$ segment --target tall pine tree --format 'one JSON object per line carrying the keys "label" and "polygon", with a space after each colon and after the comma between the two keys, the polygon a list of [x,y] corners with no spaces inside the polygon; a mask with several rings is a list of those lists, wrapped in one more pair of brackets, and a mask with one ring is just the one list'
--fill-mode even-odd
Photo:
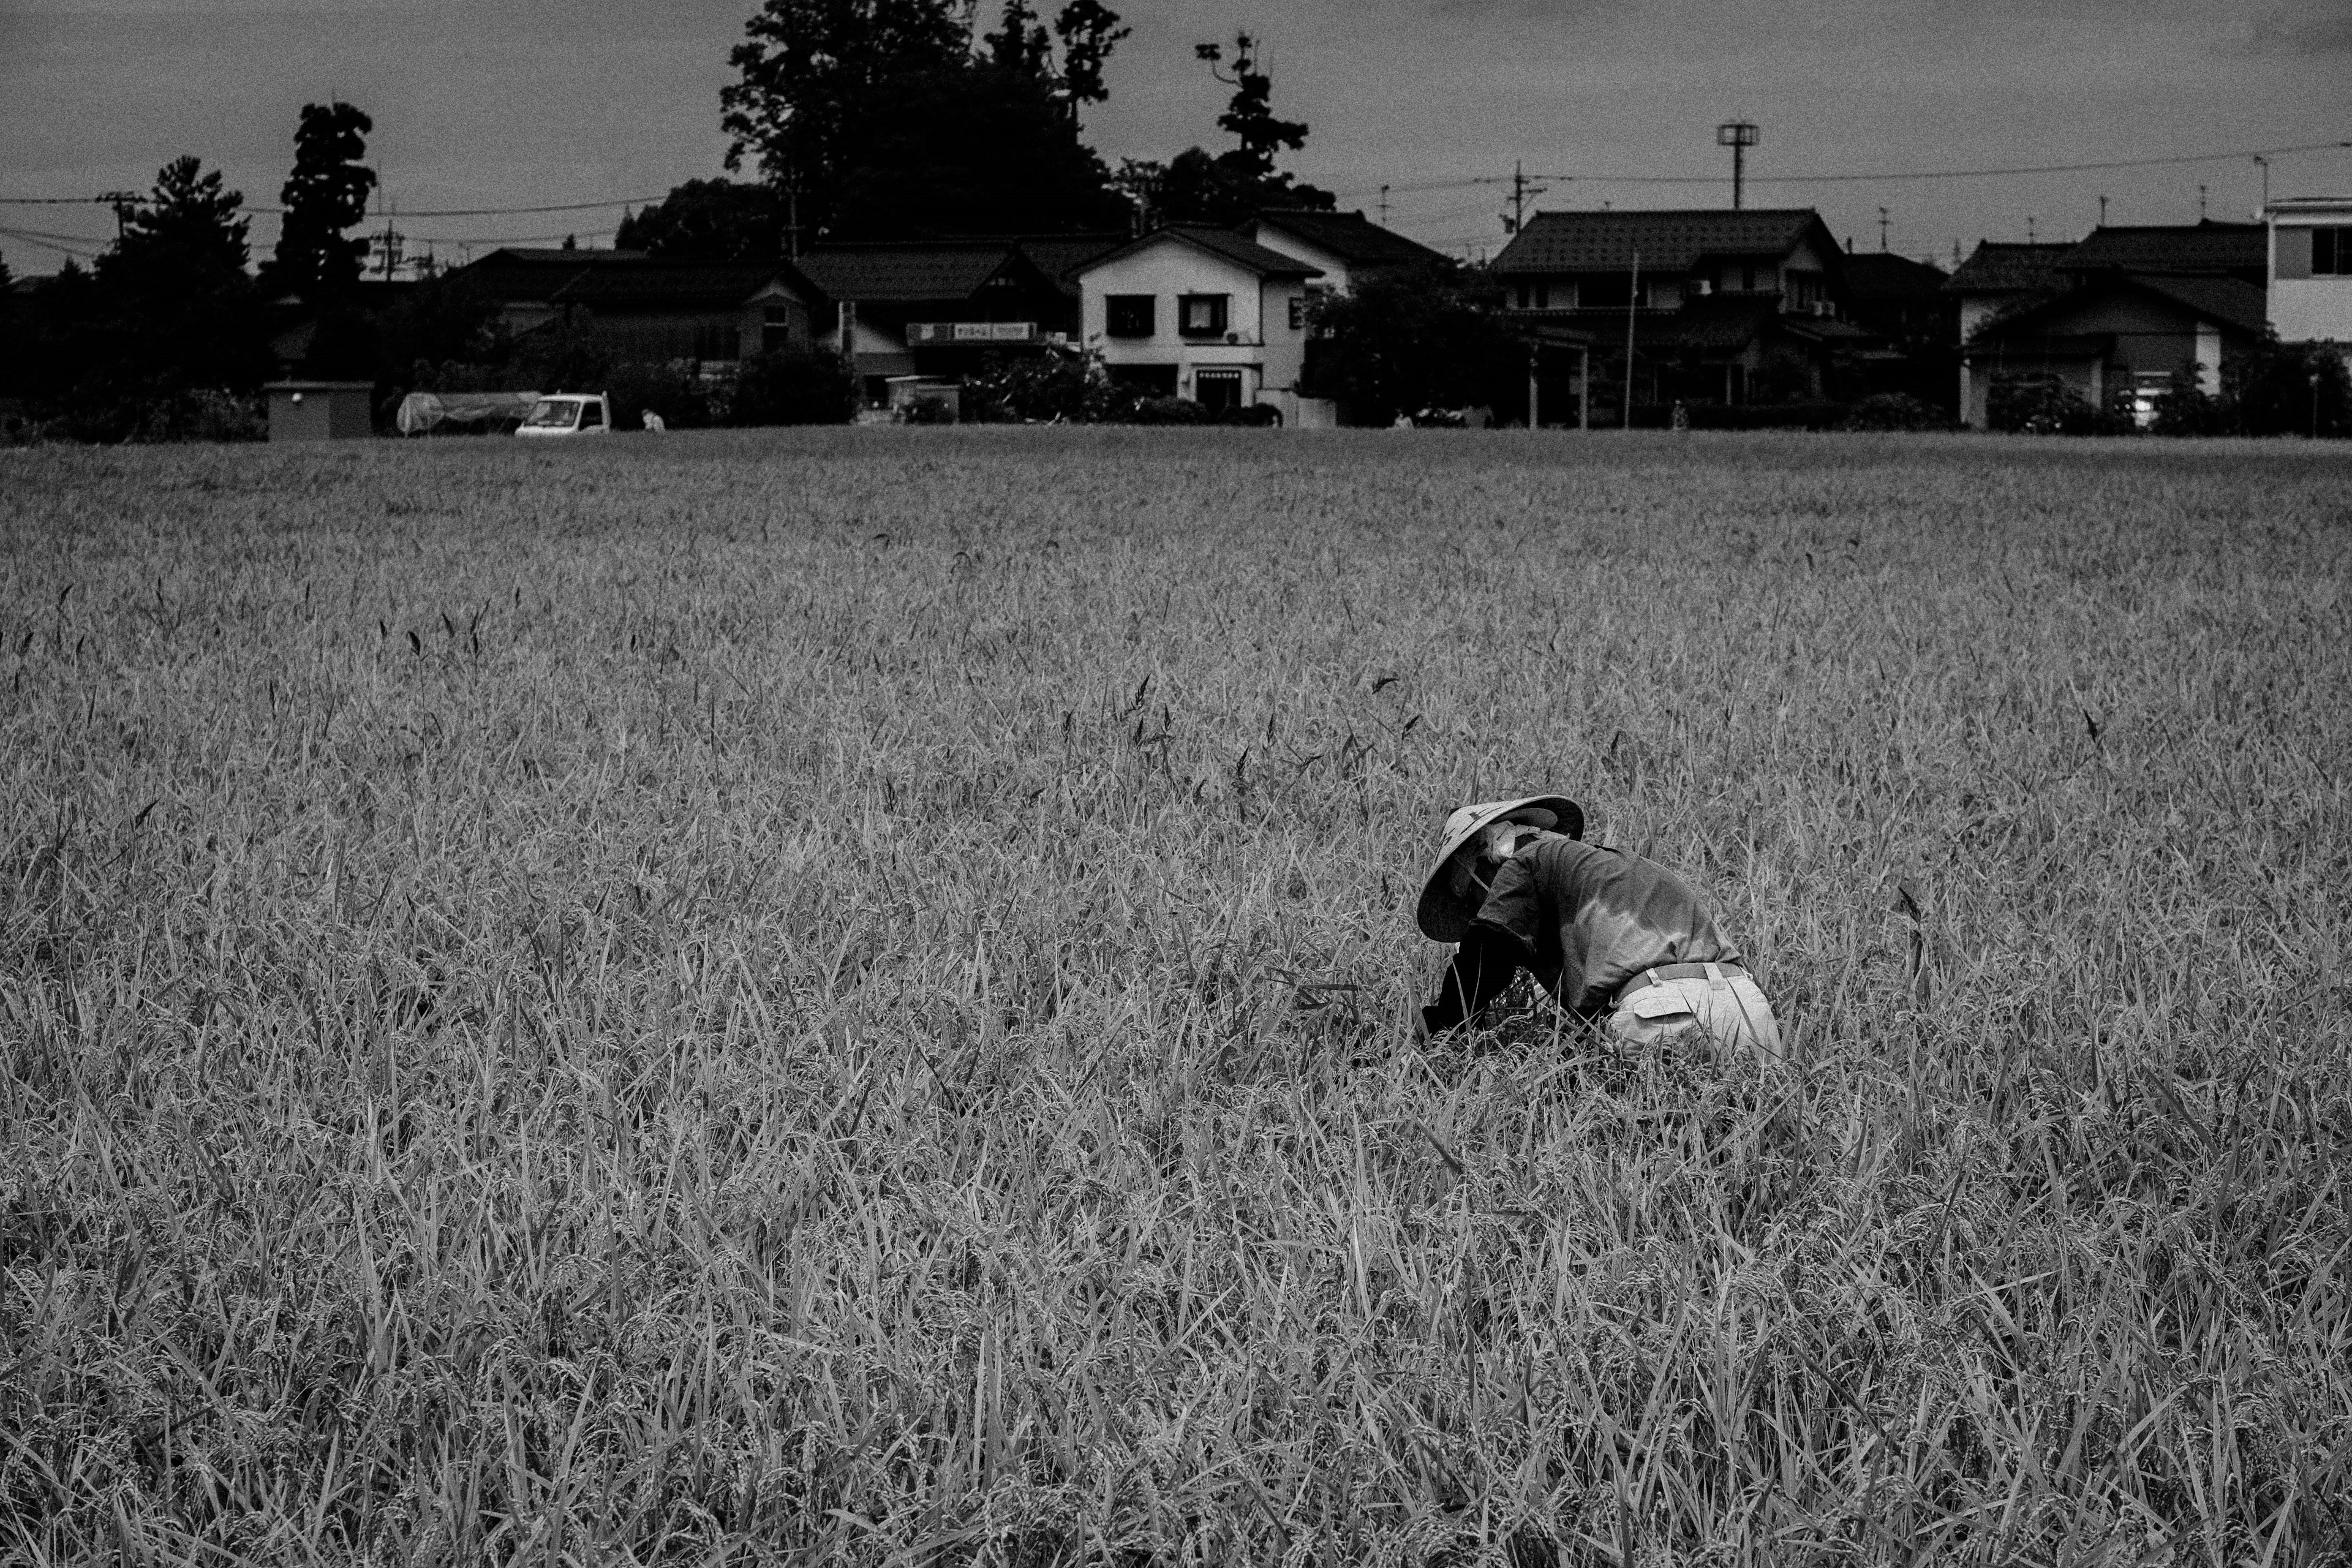
{"label": "tall pine tree", "polygon": [[362,223],[378,176],[361,163],[373,122],[364,111],[340,100],[330,105],[310,104],[302,109],[295,139],[296,159],[280,195],[286,211],[273,259],[262,280],[266,292],[293,292],[314,304],[347,295],[361,277],[366,251],[365,238],[346,237],[349,230]]}

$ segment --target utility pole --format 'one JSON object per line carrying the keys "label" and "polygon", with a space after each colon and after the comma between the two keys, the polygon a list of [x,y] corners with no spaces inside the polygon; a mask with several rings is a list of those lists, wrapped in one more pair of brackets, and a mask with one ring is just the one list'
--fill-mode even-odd
{"label": "utility pole", "polygon": [[2035,217],[2029,216],[2026,221],[2029,245],[2035,242]]}
{"label": "utility pole", "polygon": [[788,258],[796,262],[800,256],[800,227],[798,216],[799,176],[796,169],[789,178],[787,188],[788,208]]}
{"label": "utility pole", "polygon": [[1882,254],[1885,254],[1888,250],[1889,208],[1883,205],[1878,207],[1878,225],[1880,231],[1881,245],[1880,249]]}
{"label": "utility pole", "polygon": [[1383,183],[1379,188],[1379,206],[1381,226],[1384,227],[1388,226],[1390,211],[1389,193],[1391,186]]}
{"label": "utility pole", "polygon": [[1540,428],[1538,373],[1540,348],[1540,340],[1529,343],[1528,391],[1529,408],[1528,427],[1531,432]]}
{"label": "utility pole", "polygon": [[2257,154],[2252,159],[2262,170],[2262,207],[2266,214],[2270,202],[2270,161],[2268,157]]}
{"label": "utility pole", "polygon": [[2099,226],[2103,227],[2106,226],[2109,197],[2103,194],[2097,197],[2099,207]]}
{"label": "utility pole", "polygon": [[1744,201],[1744,158],[1747,148],[1757,144],[1759,139],[1759,129],[1755,123],[1744,121],[1720,123],[1717,128],[1717,144],[1732,147],[1734,158],[1733,210],[1740,210]]}
{"label": "utility pole", "polygon": [[1633,365],[1636,311],[1639,295],[1640,264],[1639,251],[1635,248],[1632,257],[1632,272],[1629,292],[1627,321],[1625,377],[1623,395],[1623,428],[1630,432],[1633,388]]}
{"label": "utility pole", "polygon": [[118,247],[127,236],[127,220],[129,216],[144,200],[139,192],[117,190],[104,194],[97,199],[111,205],[118,221]]}
{"label": "utility pole", "polygon": [[2201,184],[2198,186],[2199,194],[2199,220],[2200,224],[2207,221],[2207,211],[2208,185]]}
{"label": "utility pole", "polygon": [[1503,218],[1507,231],[1516,235],[1523,230],[1526,205],[1529,200],[1545,193],[1546,187],[1529,181],[1524,174],[1523,162],[1516,161],[1512,181],[1512,211]]}

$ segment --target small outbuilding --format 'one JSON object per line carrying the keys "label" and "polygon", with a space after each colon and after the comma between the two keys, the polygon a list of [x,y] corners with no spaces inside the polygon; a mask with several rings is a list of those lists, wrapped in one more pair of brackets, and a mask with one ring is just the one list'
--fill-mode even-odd
{"label": "small outbuilding", "polygon": [[354,381],[289,380],[267,384],[263,389],[268,397],[268,437],[272,442],[363,438],[373,435],[372,410],[373,383]]}

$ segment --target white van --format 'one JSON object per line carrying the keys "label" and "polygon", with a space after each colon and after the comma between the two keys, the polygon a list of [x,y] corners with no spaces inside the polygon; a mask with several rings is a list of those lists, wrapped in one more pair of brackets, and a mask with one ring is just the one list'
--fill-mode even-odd
{"label": "white van", "polygon": [[520,437],[565,437],[605,434],[611,427],[611,410],[607,395],[555,393],[540,397],[515,433]]}

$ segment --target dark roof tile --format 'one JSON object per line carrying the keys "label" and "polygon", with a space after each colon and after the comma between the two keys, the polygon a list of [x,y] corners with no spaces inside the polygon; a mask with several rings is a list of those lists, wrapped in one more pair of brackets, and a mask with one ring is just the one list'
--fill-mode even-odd
{"label": "dark roof tile", "polygon": [[1305,279],[1322,275],[1319,269],[1259,245],[1226,229],[1202,226],[1175,225],[1157,229],[1076,268],[1081,273],[1115,258],[1125,256],[1170,237],[1213,253],[1265,278]]}
{"label": "dark roof tile", "polygon": [[1907,299],[1934,298],[1948,279],[1942,269],[1931,264],[1887,252],[1848,253],[1843,262],[1849,290],[1856,300],[1864,303],[1893,302]]}
{"label": "dark roof tile", "polygon": [[1265,209],[1239,228],[1246,235],[1259,226],[1274,228],[1339,258],[1351,268],[1418,267],[1447,264],[1450,258],[1370,221],[1360,211],[1343,213],[1297,208]]}
{"label": "dark roof tile", "polygon": [[920,301],[967,299],[1003,268],[1014,254],[1012,243],[1004,241],[948,241],[830,245],[812,249],[798,258],[798,268],[818,289],[835,300]]}
{"label": "dark roof tile", "polygon": [[2267,267],[2266,231],[2262,225],[2226,224],[2209,221],[2193,226],[2114,226],[2098,228],[2063,257],[2058,265],[2067,271],[2107,270],[2196,273],[2264,272]]}
{"label": "dark roof tile", "polygon": [[2074,242],[2030,243],[1981,241],[1977,248],[1942,286],[1946,290],[1958,293],[2028,293],[2063,289],[2067,281],[2053,271],[2057,259],[2077,247]]}
{"label": "dark roof tile", "polygon": [[1637,251],[1643,270],[1685,271],[1705,257],[1781,257],[1821,223],[1816,211],[1808,208],[1748,210],[1686,209],[1654,211],[1551,212],[1537,214],[1494,260],[1489,270],[1498,274],[1629,270]]}

